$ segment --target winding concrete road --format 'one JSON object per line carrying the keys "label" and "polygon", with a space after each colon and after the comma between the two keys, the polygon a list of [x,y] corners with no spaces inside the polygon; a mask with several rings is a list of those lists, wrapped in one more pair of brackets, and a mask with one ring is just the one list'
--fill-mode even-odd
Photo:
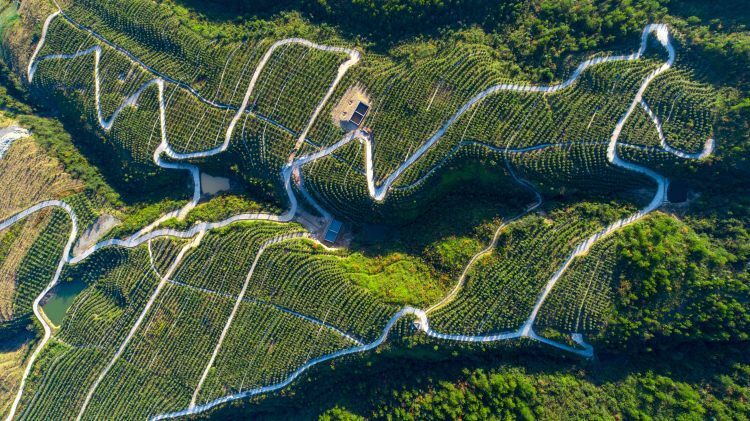
{"label": "winding concrete road", "polygon": [[27,129],[17,126],[8,126],[0,130],[0,160],[3,157],[14,141],[28,136],[31,134]]}
{"label": "winding concrete road", "polygon": [[[156,289],[120,347],[90,389],[78,415],[83,415],[96,389],[128,345],[159,293],[180,262],[188,248],[195,246],[207,231],[245,220],[292,221],[298,206],[291,184],[292,174],[306,164],[330,155],[339,148],[355,140],[365,144],[365,172],[369,194],[376,201],[383,201],[392,185],[405,171],[425,154],[465,112],[488,96],[502,91],[552,93],[571,87],[586,68],[602,63],[640,59],[646,50],[648,37],[653,34],[669,54],[669,60],[646,77],[624,115],[618,120],[607,146],[607,159],[614,166],[643,174],[656,181],[657,189],[651,202],[637,213],[614,223],[579,244],[546,284],[525,324],[515,331],[476,336],[435,332],[430,328],[427,312],[446,304],[459,293],[469,267],[482,255],[491,251],[504,224],[498,228],[489,246],[473,257],[461,276],[457,286],[442,301],[426,310],[405,307],[392,317],[377,340],[313,359],[301,366],[282,382],[232,395],[199,405],[195,403],[201,385],[219,350],[247,286],[247,280],[208,363],[189,407],[184,410],[155,417],[161,419],[198,413],[226,402],[280,389],[288,385],[306,370],[316,364],[346,355],[371,350],[384,342],[390,330],[400,318],[409,317],[416,319],[415,326],[430,337],[446,340],[469,342],[486,342],[526,337],[584,357],[593,356],[593,348],[584,342],[581,335],[575,334],[572,339],[581,347],[577,348],[541,337],[534,332],[533,325],[539,310],[559,279],[575,258],[584,254],[599,240],[620,228],[636,221],[664,203],[668,180],[651,169],[623,160],[617,155],[616,146],[624,124],[639,104],[649,113],[663,139],[661,125],[642,99],[643,93],[655,77],[672,67],[675,55],[667,27],[663,25],[649,25],[644,29],[639,50],[631,55],[600,57],[582,62],[568,79],[560,84],[545,86],[510,84],[495,85],[477,94],[452,115],[439,129],[379,186],[374,181],[372,140],[364,131],[349,132],[337,143],[305,156],[296,157],[295,153],[306,139],[306,135],[347,70],[359,61],[361,55],[355,50],[319,45],[303,39],[292,38],[276,42],[268,49],[256,68],[241,104],[227,129],[223,144],[210,150],[178,154],[170,146],[167,138],[164,93],[165,83],[171,83],[187,90],[209,106],[231,109],[235,108],[207,100],[191,87],[154,70],[126,50],[112,43],[91,29],[79,24],[59,10],[46,18],[41,37],[31,57],[27,71],[28,80],[32,83],[38,63],[44,60],[68,59],[88,54],[94,54],[95,100],[99,124],[107,132],[124,107],[134,106],[145,89],[155,85],[159,93],[159,112],[161,141],[153,156],[154,161],[159,167],[189,171],[193,177],[194,190],[192,200],[182,209],[168,214],[126,239],[114,239],[101,242],[75,257],[69,256],[72,244],[77,235],[77,219],[71,207],[62,201],[49,201],[38,204],[0,223],[0,231],[21,219],[44,208],[59,207],[67,212],[72,222],[71,234],[54,278],[34,302],[34,312],[45,329],[44,337],[30,358],[8,418],[14,418],[29,373],[39,353],[51,336],[51,330],[39,313],[38,303],[57,282],[63,265],[77,263],[104,247],[134,247],[157,237],[166,236],[195,239],[182,249],[178,257],[161,279]],[[223,152],[228,147],[234,128],[246,109],[259,75],[276,48],[293,43],[315,49],[348,54],[350,58],[340,66],[336,76],[313,113],[304,131],[300,133],[294,151],[280,173],[290,202],[290,209],[282,215],[261,214],[240,214],[216,223],[201,223],[183,231],[167,229],[153,230],[160,222],[172,217],[182,217],[197,204],[200,191],[200,181],[197,167],[191,164],[162,161],[162,154],[177,161],[208,157]],[[121,104],[110,117],[103,117],[99,103],[99,63],[102,47],[98,45],[72,54],[55,54],[37,57],[44,44],[51,21],[61,15],[81,30],[86,31],[108,46],[120,52],[158,77],[147,82]],[[683,158],[703,159],[713,151],[712,139],[700,155],[685,153],[670,147],[663,141],[662,148]],[[533,211],[541,202],[541,197],[531,184],[517,177],[509,166],[513,178],[536,194],[537,200],[525,213]]]}

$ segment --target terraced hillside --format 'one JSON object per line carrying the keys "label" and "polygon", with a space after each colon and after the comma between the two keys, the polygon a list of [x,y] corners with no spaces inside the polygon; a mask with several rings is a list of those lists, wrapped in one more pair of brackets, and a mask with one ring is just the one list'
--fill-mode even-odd
{"label": "terraced hillside", "polygon": [[[625,323],[609,325],[627,303],[616,296],[616,279],[626,273],[619,255],[641,256],[626,242],[668,212],[670,181],[711,163],[716,146],[717,89],[692,69],[691,55],[681,53],[685,37],[668,24],[650,23],[629,44],[607,52],[589,52],[558,81],[546,82],[513,77],[490,46],[467,39],[415,55],[370,51],[329,30],[261,23],[240,40],[210,40],[187,27],[168,5],[146,0],[27,1],[3,5],[7,23],[3,54],[32,97],[45,99],[91,136],[85,150],[106,150],[116,169],[102,166],[100,178],[114,178],[148,196],[159,194],[155,180],[187,174],[174,188],[178,195],[189,182],[189,198],[124,204],[91,190],[92,178],[66,171],[14,126],[0,130],[0,178],[10,190],[0,195],[0,322],[34,318],[42,328],[4,410],[9,419],[165,419],[201,413],[233,401],[282,390],[316,366],[382,347],[392,335],[438,344],[537,343],[568,355],[590,360]],[[501,219],[481,214],[482,226],[394,241],[380,223],[418,223],[458,191],[470,192],[473,187],[507,204]],[[82,283],[60,326],[54,326],[42,308],[60,285]],[[226,175],[230,191],[213,198],[202,189],[202,176],[215,171]],[[237,198],[236,185],[269,193],[276,202],[261,204]],[[340,220],[355,228],[330,241],[325,232]],[[379,248],[362,246],[366,232],[386,231]],[[732,258],[706,252],[701,264],[724,267]],[[359,124],[349,117],[360,102],[367,105]],[[456,214],[436,218],[435,227],[461,220]],[[93,235],[113,214],[123,219]]]}

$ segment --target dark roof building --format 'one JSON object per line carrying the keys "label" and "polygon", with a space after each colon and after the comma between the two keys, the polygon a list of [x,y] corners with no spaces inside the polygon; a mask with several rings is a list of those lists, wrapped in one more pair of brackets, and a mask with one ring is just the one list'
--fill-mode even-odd
{"label": "dark roof building", "polygon": [[332,244],[335,243],[341,230],[343,223],[337,220],[333,220],[329,226],[324,238],[325,241]]}
{"label": "dark roof building", "polygon": [[360,101],[352,115],[349,121],[355,125],[358,126],[361,124],[369,109],[368,105]]}

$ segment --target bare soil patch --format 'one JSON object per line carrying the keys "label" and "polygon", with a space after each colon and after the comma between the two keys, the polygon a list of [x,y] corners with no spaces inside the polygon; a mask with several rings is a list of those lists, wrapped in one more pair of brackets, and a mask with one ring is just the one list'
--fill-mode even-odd
{"label": "bare soil patch", "polygon": [[359,103],[362,102],[371,107],[371,99],[365,90],[363,86],[359,84],[355,84],[348,88],[337,104],[333,107],[331,115],[334,124],[340,127],[346,131],[354,130],[357,127],[349,121],[349,120]]}
{"label": "bare soil patch", "polygon": [[103,214],[90,225],[86,229],[81,235],[74,248],[73,253],[74,255],[78,255],[95,244],[101,238],[114,227],[120,224],[120,220],[113,216],[108,214]]}

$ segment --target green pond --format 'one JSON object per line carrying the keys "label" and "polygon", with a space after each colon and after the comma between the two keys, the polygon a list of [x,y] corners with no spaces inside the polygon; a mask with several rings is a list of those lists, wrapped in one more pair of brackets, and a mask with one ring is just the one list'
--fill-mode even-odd
{"label": "green pond", "polygon": [[68,282],[58,285],[51,290],[51,296],[42,307],[44,312],[51,322],[57,326],[61,324],[66,312],[73,302],[76,297],[86,288],[86,283],[82,281]]}

